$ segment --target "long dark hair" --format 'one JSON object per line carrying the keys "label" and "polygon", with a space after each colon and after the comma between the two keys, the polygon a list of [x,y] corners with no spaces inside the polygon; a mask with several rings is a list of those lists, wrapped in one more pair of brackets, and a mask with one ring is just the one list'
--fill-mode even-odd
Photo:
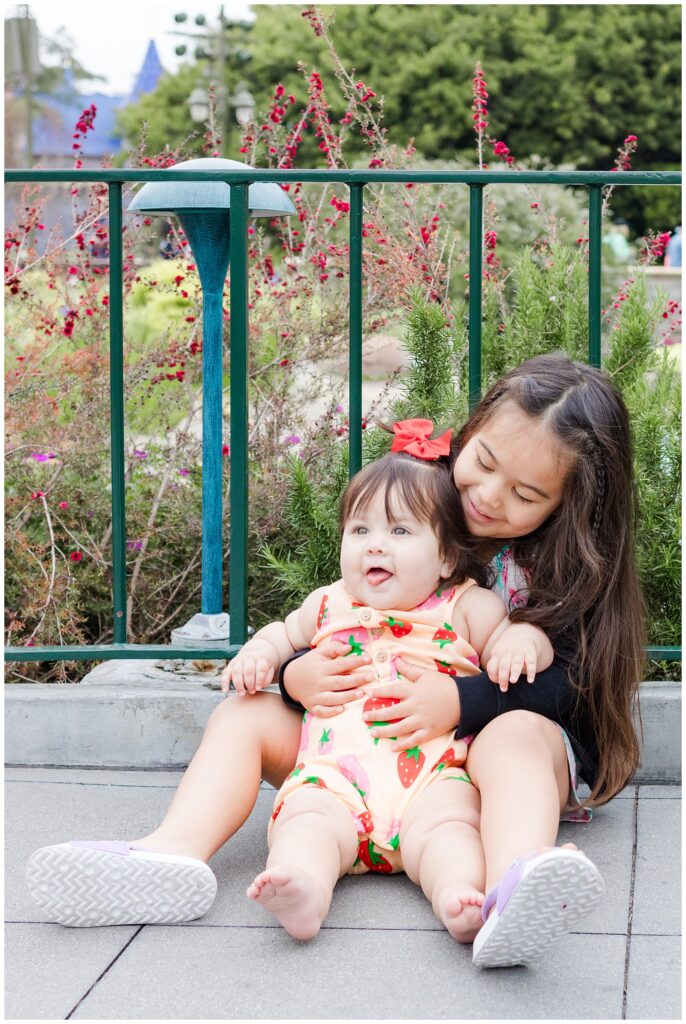
{"label": "long dark hair", "polygon": [[460,508],[456,516],[455,494],[450,471],[450,461],[446,456],[435,460],[422,460],[403,452],[387,453],[381,458],[368,464],[351,479],[341,497],[339,512],[339,525],[341,533],[348,519],[358,511],[363,511],[379,493],[383,495],[387,517],[391,517],[393,496],[410,509],[415,518],[432,526],[438,540],[441,556],[455,567],[445,585],[459,584],[468,578],[474,578],[481,587],[487,583],[487,570],[478,554]]}
{"label": "long dark hair", "polygon": [[529,603],[510,614],[512,622],[534,622],[549,635],[554,645],[574,643],[576,650],[569,669],[579,704],[585,705],[593,727],[599,754],[599,772],[589,803],[605,803],[629,781],[639,762],[639,744],[633,720],[645,658],[643,651],[645,640],[644,606],[635,561],[636,502],[632,471],[632,442],[628,414],[619,391],[605,373],[561,354],[548,354],[528,360],[493,384],[453,442],[452,459],[505,401],[512,401],[526,414],[545,423],[554,437],[574,456],[565,479],[561,504],[536,531],[513,541],[515,559],[532,573]]}

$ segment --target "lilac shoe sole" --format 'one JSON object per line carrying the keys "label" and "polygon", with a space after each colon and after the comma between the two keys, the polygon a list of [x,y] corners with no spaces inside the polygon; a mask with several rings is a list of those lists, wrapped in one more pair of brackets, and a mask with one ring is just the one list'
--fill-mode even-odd
{"label": "lilac shoe sole", "polygon": [[205,914],[214,901],[217,885],[213,872],[203,861],[174,855],[135,851],[124,855],[76,846],[67,843],[38,849],[27,862],[26,879],[32,898],[51,920],[65,926],[84,927],[153,923],[170,924],[193,920]]}
{"label": "lilac shoe sole", "polygon": [[473,963],[483,968],[523,965],[537,960],[557,941],[597,906],[604,896],[604,883],[596,867],[581,852],[558,849],[531,859],[502,912],[494,910],[476,937],[473,946]]}

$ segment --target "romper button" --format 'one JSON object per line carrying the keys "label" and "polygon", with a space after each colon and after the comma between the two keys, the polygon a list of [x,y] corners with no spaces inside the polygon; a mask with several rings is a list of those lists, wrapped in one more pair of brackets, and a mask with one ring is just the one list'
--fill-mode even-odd
{"label": "romper button", "polygon": [[381,651],[376,654],[376,660],[379,662],[385,662],[387,659],[387,654],[385,651]]}
{"label": "romper button", "polygon": [[369,622],[372,617],[372,613],[370,609],[365,609],[361,611],[360,616],[361,620],[365,622]]}

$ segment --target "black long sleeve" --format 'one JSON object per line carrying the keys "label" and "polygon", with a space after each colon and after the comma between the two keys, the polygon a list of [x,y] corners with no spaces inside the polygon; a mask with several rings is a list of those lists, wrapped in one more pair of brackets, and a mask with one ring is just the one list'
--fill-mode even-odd
{"label": "black long sleeve", "polygon": [[277,680],[283,701],[290,707],[304,713],[306,709],[298,702],[291,697],[286,689],[284,681],[284,673],[287,666],[293,661],[305,654],[309,652],[310,648],[305,648],[297,651],[284,661],[280,667]]}
{"label": "black long sleeve", "polygon": [[584,711],[577,701],[577,695],[569,679],[567,658],[556,658],[549,668],[536,674],[534,682],[530,685],[524,676],[503,693],[484,671],[477,675],[454,677],[460,699],[460,721],[455,734],[457,739],[481,731],[492,719],[510,711],[525,710],[541,715],[561,725],[567,734],[579,760],[582,778],[592,787],[598,771],[598,754],[592,728]]}

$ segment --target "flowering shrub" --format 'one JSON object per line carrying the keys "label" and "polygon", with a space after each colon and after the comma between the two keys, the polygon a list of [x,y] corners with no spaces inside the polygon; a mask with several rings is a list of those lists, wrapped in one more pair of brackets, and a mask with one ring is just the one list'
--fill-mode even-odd
{"label": "flowering shrub", "polygon": [[[24,188],[17,223],[6,231],[7,340],[6,505],[7,543],[7,643],[104,643],[112,639],[108,316],[106,186],[71,186],[72,224],[66,236],[45,221],[45,197],[35,185]],[[286,575],[265,571],[257,553],[266,551],[272,569],[283,562],[282,551],[308,552],[301,583],[314,586],[312,567],[330,571],[335,503],[345,472],[347,424],[342,383],[328,368],[348,350],[348,197],[338,185],[284,185],[296,205],[296,217],[252,222],[249,229],[250,289],[250,609],[255,626],[283,613],[284,600],[295,592]],[[153,218],[126,216],[123,237],[124,256],[127,531],[127,628],[132,642],[162,642],[200,606],[201,350],[201,289],[184,231],[172,223],[159,259]],[[465,414],[467,255],[467,189],[399,183],[365,189],[363,327],[367,336],[410,316],[407,343],[414,358],[403,412],[435,416],[441,408],[453,422]],[[507,185],[486,198],[484,236],[484,367],[487,380],[536,351],[562,347],[583,358],[586,344],[586,255],[580,202],[570,193],[541,191]],[[410,140],[403,150],[386,143],[382,98],[341,64],[316,8],[304,14],[325,41],[346,108],[336,123],[318,71],[303,66],[304,100],[276,85],[265,117],[246,128],[240,150],[249,164],[294,168],[305,133],[314,137],[330,168],[346,167],[346,141],[356,132],[368,147],[367,167],[404,169],[422,164]],[[605,311],[607,359],[632,388],[650,363],[652,321],[638,278],[625,282]],[[487,149],[516,176],[517,162],[504,141],[489,134],[486,76],[478,64],[474,74],[475,139],[480,167]],[[30,664],[9,668],[9,678],[65,679],[65,665]],[[82,138],[97,127],[97,110],[91,105],[74,126],[75,168],[80,166]],[[165,168],[186,157],[183,148],[148,156],[141,144],[135,163]],[[292,478],[310,504],[283,506],[283,495]],[[203,145],[208,154],[218,153],[219,140],[212,116]],[[224,305],[227,387],[229,383],[229,290]],[[659,239],[646,240],[646,261],[658,258]],[[367,456],[381,449],[378,433],[369,431]],[[230,528],[226,492],[224,526],[226,552]],[[221,454],[230,461],[227,420]],[[71,680],[84,669],[68,665]]]}

